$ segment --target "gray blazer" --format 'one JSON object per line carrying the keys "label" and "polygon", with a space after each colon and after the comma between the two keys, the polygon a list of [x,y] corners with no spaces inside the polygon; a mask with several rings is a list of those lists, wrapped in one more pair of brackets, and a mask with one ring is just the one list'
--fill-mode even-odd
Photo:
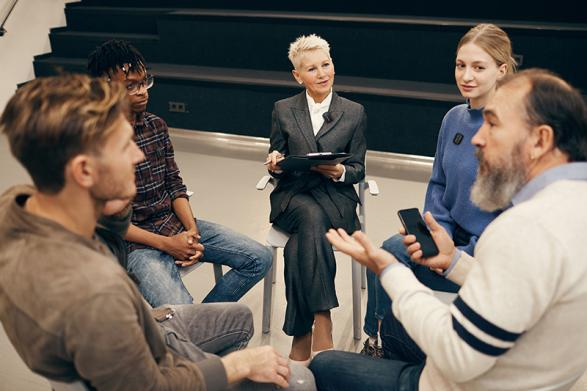
{"label": "gray blazer", "polygon": [[292,196],[300,192],[310,192],[327,213],[334,227],[343,228],[350,232],[360,228],[356,214],[356,205],[359,200],[353,185],[365,178],[365,163],[366,143],[364,135],[367,124],[367,117],[362,105],[341,97],[334,92],[329,110],[331,121],[325,123],[314,137],[305,91],[299,94],[275,103],[272,118],[272,127],[270,139],[270,151],[276,150],[285,155],[304,155],[311,152],[347,152],[353,155],[343,163],[346,170],[344,182],[335,182],[318,173],[285,172],[281,174],[273,174],[280,180],[271,195],[271,208],[270,221],[273,222],[287,207]]}

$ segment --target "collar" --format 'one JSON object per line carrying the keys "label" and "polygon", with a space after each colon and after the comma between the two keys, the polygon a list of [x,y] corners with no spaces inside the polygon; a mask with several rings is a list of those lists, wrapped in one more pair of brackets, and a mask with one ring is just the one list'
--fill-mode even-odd
{"label": "collar", "polygon": [[528,200],[541,190],[555,182],[563,180],[580,180],[587,181],[587,162],[574,162],[561,165],[548,169],[528,182],[512,199],[512,204],[514,205]]}
{"label": "collar", "polygon": [[134,126],[144,126],[145,111],[140,113],[133,113],[135,121],[134,124]]}
{"label": "collar", "polygon": [[309,95],[307,89],[306,92],[306,98],[308,105],[309,111],[312,112],[316,112],[324,109],[328,110],[329,107],[332,100],[333,93],[331,88],[331,90],[327,97],[320,103],[316,103],[313,98]]}
{"label": "collar", "polygon": [[470,115],[476,117],[482,117],[483,115],[483,113],[484,107],[478,108],[472,108],[470,104],[470,100],[468,99],[466,100],[467,110],[469,114]]}

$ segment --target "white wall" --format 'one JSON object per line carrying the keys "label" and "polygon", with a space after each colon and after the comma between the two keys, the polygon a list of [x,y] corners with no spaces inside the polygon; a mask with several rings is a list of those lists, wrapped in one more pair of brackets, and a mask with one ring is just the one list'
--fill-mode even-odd
{"label": "white wall", "polygon": [[[49,52],[51,50],[48,35],[50,28],[65,26],[64,4],[73,0],[19,0],[4,28],[8,31],[0,40],[0,112],[2,112],[6,104],[16,89],[16,85],[34,78],[33,63],[33,56]],[[7,1],[0,0],[0,10],[6,5]]]}

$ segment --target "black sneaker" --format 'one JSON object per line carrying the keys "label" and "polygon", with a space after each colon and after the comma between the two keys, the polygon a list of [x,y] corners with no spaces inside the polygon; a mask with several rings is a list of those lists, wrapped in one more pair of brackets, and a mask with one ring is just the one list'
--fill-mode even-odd
{"label": "black sneaker", "polygon": [[383,351],[381,347],[380,348],[377,341],[375,345],[371,345],[369,341],[371,339],[367,338],[364,343],[363,349],[360,352],[360,354],[368,356],[375,358],[382,358],[383,356]]}

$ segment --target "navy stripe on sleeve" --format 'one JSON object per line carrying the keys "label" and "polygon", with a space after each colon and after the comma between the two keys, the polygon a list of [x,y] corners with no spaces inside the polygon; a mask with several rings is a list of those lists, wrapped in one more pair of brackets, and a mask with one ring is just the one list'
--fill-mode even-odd
{"label": "navy stripe on sleeve", "polygon": [[468,331],[458,322],[454,316],[452,316],[452,320],[453,328],[460,338],[465,342],[472,348],[484,354],[495,357],[503,354],[509,350],[509,348],[503,348],[494,346],[482,341]]}
{"label": "navy stripe on sleeve", "polygon": [[508,342],[515,342],[523,333],[514,333],[506,330],[490,322],[476,312],[464,302],[460,296],[458,296],[453,303],[463,316],[483,332],[495,338]]}

